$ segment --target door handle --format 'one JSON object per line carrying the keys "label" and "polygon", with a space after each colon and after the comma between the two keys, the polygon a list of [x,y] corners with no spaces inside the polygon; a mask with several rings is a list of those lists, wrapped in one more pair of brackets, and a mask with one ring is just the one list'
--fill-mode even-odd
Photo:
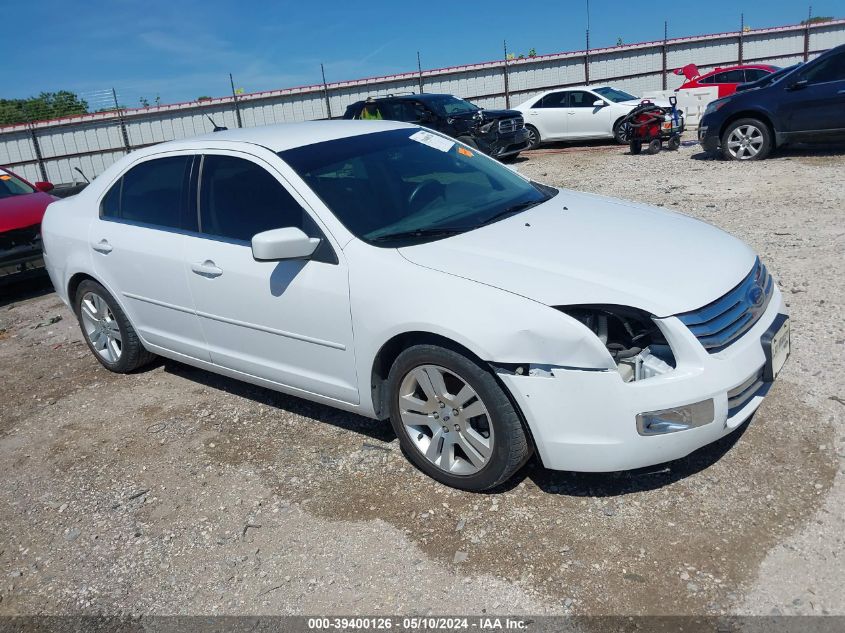
{"label": "door handle", "polygon": [[109,254],[113,249],[109,242],[104,238],[98,242],[92,245],[92,249],[102,254]]}
{"label": "door handle", "polygon": [[203,262],[196,262],[191,265],[191,270],[195,273],[202,276],[210,278],[214,278],[223,274],[223,270],[216,266],[216,264],[211,260],[206,260]]}

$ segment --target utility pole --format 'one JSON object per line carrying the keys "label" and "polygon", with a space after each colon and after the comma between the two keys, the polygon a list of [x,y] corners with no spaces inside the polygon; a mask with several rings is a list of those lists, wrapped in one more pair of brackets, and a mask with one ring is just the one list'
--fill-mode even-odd
{"label": "utility pole", "polygon": [[233,99],[233,103],[235,108],[236,120],[238,128],[242,128],[243,127],[242,123],[241,112],[240,112],[238,96],[235,89],[233,79],[232,73],[229,73],[230,83]]}
{"label": "utility pole", "polygon": [[320,64],[322,77],[324,95],[326,110],[328,119],[332,118],[331,106],[329,97],[328,90],[324,68],[323,62]]}

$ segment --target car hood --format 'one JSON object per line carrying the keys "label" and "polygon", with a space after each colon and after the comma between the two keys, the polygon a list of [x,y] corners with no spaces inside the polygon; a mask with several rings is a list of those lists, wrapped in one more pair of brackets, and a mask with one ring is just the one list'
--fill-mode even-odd
{"label": "car hood", "polygon": [[637,307],[660,317],[686,312],[710,303],[737,285],[751,271],[756,255],[746,244],[711,225],[677,213],[620,200],[564,190],[550,200],[525,212],[481,228],[442,240],[401,248],[399,253],[415,264],[499,288],[548,305],[609,304]]}
{"label": "car hood", "polygon": [[36,192],[31,194],[12,196],[0,199],[0,232],[8,231],[40,224],[47,206],[58,198],[42,192]]}

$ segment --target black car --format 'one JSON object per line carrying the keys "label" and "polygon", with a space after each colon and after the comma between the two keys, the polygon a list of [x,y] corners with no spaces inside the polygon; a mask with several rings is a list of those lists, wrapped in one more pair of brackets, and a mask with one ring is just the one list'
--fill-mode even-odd
{"label": "black car", "polygon": [[371,98],[348,105],[344,119],[383,119],[415,123],[441,132],[496,158],[513,158],[528,146],[528,134],[524,127],[524,121],[521,113],[513,110],[492,110],[482,109],[467,101],[448,94],[424,94],[391,95]]}
{"label": "black car", "polygon": [[812,142],[845,140],[845,45],[827,51],[813,60],[791,68],[784,69],[740,89],[733,95],[711,102],[707,107],[699,125],[698,136],[701,144],[707,152],[720,151],[725,158],[737,160],[753,160],[765,158],[773,149],[791,142]]}

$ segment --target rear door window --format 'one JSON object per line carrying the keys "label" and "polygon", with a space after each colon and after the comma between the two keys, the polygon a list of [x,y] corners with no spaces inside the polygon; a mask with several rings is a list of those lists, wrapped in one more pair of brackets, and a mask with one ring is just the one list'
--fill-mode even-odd
{"label": "rear door window", "polygon": [[160,227],[191,230],[195,228],[192,221],[188,197],[190,170],[194,158],[190,154],[149,160],[132,167],[112,186],[103,199],[101,206],[101,217]]}
{"label": "rear door window", "polygon": [[545,95],[534,107],[539,108],[561,108],[566,107],[567,97],[568,92],[564,91],[556,92]]}

